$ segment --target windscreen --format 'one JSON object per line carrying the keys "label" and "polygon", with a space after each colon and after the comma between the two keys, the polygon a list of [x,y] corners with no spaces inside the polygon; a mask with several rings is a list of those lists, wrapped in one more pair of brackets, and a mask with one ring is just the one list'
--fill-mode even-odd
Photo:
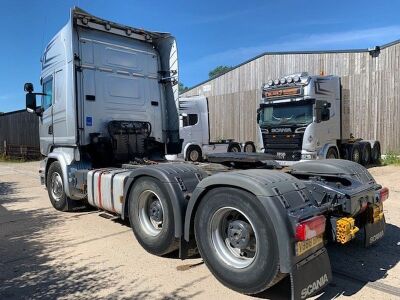
{"label": "windscreen", "polygon": [[260,126],[292,125],[306,125],[312,122],[313,118],[313,102],[301,103],[292,103],[286,103],[272,104],[261,108],[260,114],[260,118],[259,122]]}

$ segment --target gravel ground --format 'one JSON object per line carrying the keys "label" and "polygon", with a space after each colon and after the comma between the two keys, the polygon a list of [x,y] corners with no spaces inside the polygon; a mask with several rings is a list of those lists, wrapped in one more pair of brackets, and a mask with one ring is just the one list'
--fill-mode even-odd
{"label": "gravel ground", "polygon": [[[43,298],[78,299],[95,299],[99,298],[124,299],[183,299],[187,298],[210,299],[222,298],[237,299],[247,299],[252,298],[237,293],[222,286],[210,273],[199,257],[181,262],[174,253],[165,259],[147,254],[136,241],[129,226],[121,221],[103,218],[98,211],[83,211],[71,213],[63,213],[56,211],[51,207],[46,191],[38,183],[38,161],[27,163],[0,163],[0,299],[38,299]],[[400,227],[400,167],[387,166],[369,169],[378,182],[390,188],[390,198],[385,204],[387,227],[385,238],[377,245],[369,249],[363,249],[357,240],[342,247],[332,246],[328,249],[334,271],[334,281],[319,298],[324,299],[336,298],[373,299],[399,299],[400,295]],[[289,295],[289,280],[284,281],[258,297],[270,299],[287,299]]]}

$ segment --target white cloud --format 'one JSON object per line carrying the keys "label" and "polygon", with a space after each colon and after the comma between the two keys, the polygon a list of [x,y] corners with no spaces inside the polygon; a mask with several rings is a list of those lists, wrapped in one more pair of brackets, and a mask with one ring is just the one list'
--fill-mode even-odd
{"label": "white cloud", "polygon": [[[239,63],[267,51],[292,51],[311,50],[346,49],[365,48],[370,47],[395,40],[400,38],[400,26],[388,26],[382,27],[329,33],[302,35],[290,35],[283,37],[277,42],[269,44],[263,44],[247,47],[232,48],[227,50],[202,57],[196,61],[189,62],[190,68],[207,65],[212,66],[224,64],[230,65]],[[269,39],[266,35],[265,39]]]}

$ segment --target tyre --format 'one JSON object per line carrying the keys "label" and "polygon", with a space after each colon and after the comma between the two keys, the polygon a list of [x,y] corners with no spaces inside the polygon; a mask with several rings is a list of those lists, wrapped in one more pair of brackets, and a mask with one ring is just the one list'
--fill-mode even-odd
{"label": "tyre", "polygon": [[239,144],[240,143],[234,142],[230,142],[232,143],[229,143],[227,150],[227,152],[241,152],[241,148]]}
{"label": "tyre", "polygon": [[199,162],[202,161],[202,152],[200,148],[201,147],[195,146],[190,146],[187,151],[186,159],[189,161],[195,162]]}
{"label": "tyre", "polygon": [[62,174],[62,170],[59,161],[54,161],[50,166],[47,173],[47,178],[46,185],[51,204],[57,210],[66,212],[72,210],[74,206],[74,200],[68,198],[65,193],[64,186],[64,180]]}
{"label": "tyre", "polygon": [[336,148],[332,147],[330,149],[329,147],[326,157],[326,159],[338,159],[339,157],[338,150],[337,152]]}
{"label": "tyre", "polygon": [[247,141],[244,146],[243,148],[244,152],[252,152],[252,153],[256,152],[256,148],[253,142],[249,141]]}
{"label": "tyre", "polygon": [[346,143],[346,148],[347,156],[346,154],[347,159],[357,163],[360,163],[361,161],[361,153],[359,143],[355,142],[357,143],[347,144]]}
{"label": "tyre", "polygon": [[363,166],[367,166],[371,161],[371,145],[369,142],[365,141],[360,141],[362,142],[359,142],[361,154],[361,163]]}
{"label": "tyre", "polygon": [[379,164],[380,163],[381,155],[381,151],[380,142],[378,141],[374,141],[373,144],[371,151],[371,163],[375,164]]}
{"label": "tyre", "polygon": [[276,236],[272,222],[265,209],[255,196],[245,191],[233,188],[224,187],[214,189],[207,193],[201,201],[195,216],[194,227],[196,240],[199,251],[207,266],[216,278],[226,286],[241,293],[252,294],[262,292],[277,282],[281,277],[279,270],[279,253],[276,241]]}
{"label": "tyre", "polygon": [[178,243],[174,233],[174,217],[172,204],[170,199],[161,182],[155,178],[146,176],[140,178],[135,181],[134,185],[129,197],[129,218],[132,229],[136,238],[143,248],[150,253],[155,255],[160,256],[170,253],[178,248]]}

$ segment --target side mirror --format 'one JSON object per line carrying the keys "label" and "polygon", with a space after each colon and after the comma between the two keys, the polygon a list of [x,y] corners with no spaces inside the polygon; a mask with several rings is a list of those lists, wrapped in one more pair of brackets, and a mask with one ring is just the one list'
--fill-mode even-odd
{"label": "side mirror", "polygon": [[31,83],[25,83],[24,86],[24,91],[28,93],[32,93],[34,90],[33,84]]}
{"label": "side mirror", "polygon": [[39,93],[33,93],[34,89],[33,84],[31,83],[25,83],[24,86],[24,91],[27,92],[26,97],[26,110],[30,113],[34,113],[39,116],[43,115],[42,114],[42,110],[40,109],[41,108],[37,109],[36,99],[36,95],[40,94],[41,95],[43,94]]}
{"label": "side mirror", "polygon": [[328,101],[317,100],[315,104],[316,116],[316,122],[319,123],[323,121],[328,121],[330,118],[330,111],[331,103],[327,102]]}
{"label": "side mirror", "polygon": [[261,113],[262,109],[260,108],[258,108],[257,111],[257,124],[258,124],[261,118]]}
{"label": "side mirror", "polygon": [[323,107],[321,113],[321,121],[328,121],[330,118],[330,109],[327,107]]}
{"label": "side mirror", "polygon": [[26,95],[26,108],[28,112],[35,113],[36,111],[36,106],[37,108],[36,101],[36,94],[32,93],[33,92],[28,92]]}

